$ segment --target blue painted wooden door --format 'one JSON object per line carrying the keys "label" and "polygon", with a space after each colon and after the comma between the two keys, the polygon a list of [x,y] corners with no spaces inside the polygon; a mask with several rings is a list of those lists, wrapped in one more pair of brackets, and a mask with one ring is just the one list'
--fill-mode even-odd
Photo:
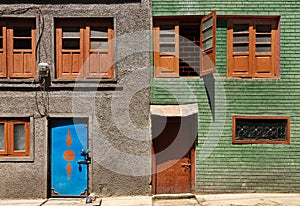
{"label": "blue painted wooden door", "polygon": [[65,120],[56,122],[51,129],[51,196],[87,196],[88,180],[88,166],[84,164],[79,165],[78,162],[84,160],[84,156],[80,156],[82,151],[87,151],[87,145],[88,133],[86,124],[75,124],[71,121]]}

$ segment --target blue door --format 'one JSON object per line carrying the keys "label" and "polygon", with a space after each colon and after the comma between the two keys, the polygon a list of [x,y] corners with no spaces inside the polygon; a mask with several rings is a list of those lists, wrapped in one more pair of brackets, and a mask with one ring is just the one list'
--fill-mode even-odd
{"label": "blue door", "polygon": [[70,120],[60,120],[53,123],[51,127],[51,196],[86,196],[88,189],[88,164],[86,164],[86,159],[88,156],[87,149],[87,144],[88,134],[87,125],[83,123],[74,123]]}

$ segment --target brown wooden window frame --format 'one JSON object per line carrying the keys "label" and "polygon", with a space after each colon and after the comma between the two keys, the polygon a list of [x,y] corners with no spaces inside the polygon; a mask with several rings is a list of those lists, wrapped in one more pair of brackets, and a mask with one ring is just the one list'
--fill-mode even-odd
{"label": "brown wooden window frame", "polygon": [[[0,20],[1,32],[0,38],[2,41],[2,46],[0,49],[0,78],[15,79],[31,79],[35,77],[36,71],[36,24],[35,19],[29,18],[4,18]],[[25,27],[31,30],[27,34],[25,30],[17,30],[17,28],[25,28]]]}
{"label": "brown wooden window frame", "polygon": [[[30,155],[30,120],[14,119],[12,120],[0,120],[0,124],[4,124],[4,149],[0,151],[0,158],[11,157],[29,157]],[[15,143],[14,136],[14,131],[15,125],[24,125],[24,150],[15,150],[14,147],[14,141]]]}
{"label": "brown wooden window frame", "polygon": [[[242,18],[238,19],[234,18],[235,19],[228,19],[227,34],[227,77],[238,78],[279,78],[279,18],[258,18],[248,19]],[[256,51],[257,47],[269,45],[270,51],[266,52]],[[238,26],[239,25],[248,25],[248,31],[244,30],[244,31],[236,29],[234,32],[234,25]],[[270,26],[270,32],[265,32],[257,31],[259,26]],[[241,46],[248,46],[247,51],[234,51],[234,47],[238,48],[239,44]],[[267,37],[264,39],[270,39],[265,42],[259,42],[257,37]],[[233,37],[247,37],[249,38],[244,40]]]}
{"label": "brown wooden window frame", "polygon": [[[175,20],[162,19],[161,21],[155,21],[153,28],[153,47],[154,51],[153,54],[154,76],[156,78],[169,78],[190,77],[188,76],[180,76],[179,67],[179,57],[180,59],[179,50],[179,30],[181,25],[180,20],[181,19]],[[216,72],[216,11],[212,11],[211,13],[207,15],[202,18],[199,17],[200,43],[199,49],[200,57],[200,74],[197,75],[201,77]],[[167,35],[161,32],[161,27],[165,26],[173,27],[174,33],[174,42],[161,42],[161,35]],[[161,45],[164,44],[174,45],[174,51],[170,52],[161,51]],[[203,49],[202,48],[207,41],[211,42],[211,46]],[[208,23],[212,23],[208,27],[204,27]],[[209,34],[209,36],[204,37],[204,34]],[[211,29],[211,33],[206,32]]]}
{"label": "brown wooden window frame", "polygon": [[[113,36],[114,38],[113,19],[111,18],[89,18],[85,19],[81,18],[59,18],[55,20],[56,44],[56,78],[61,79],[114,79],[114,43]],[[107,28],[107,36],[92,37],[91,28]],[[63,30],[67,28],[78,28],[78,37],[64,37]],[[74,40],[79,39],[78,48],[64,48],[63,41],[67,41],[67,39]],[[100,47],[96,49],[92,48],[90,44],[93,41],[106,42],[105,48]]]}
{"label": "brown wooden window frame", "polygon": [[[290,117],[288,116],[233,116],[232,119],[232,143],[235,144],[290,144]],[[286,139],[284,140],[280,140],[260,139],[252,139],[240,140],[236,138],[236,134],[237,120],[248,120],[252,121],[259,120],[257,121],[268,120],[274,120],[274,121],[278,120],[282,120],[286,121]]]}

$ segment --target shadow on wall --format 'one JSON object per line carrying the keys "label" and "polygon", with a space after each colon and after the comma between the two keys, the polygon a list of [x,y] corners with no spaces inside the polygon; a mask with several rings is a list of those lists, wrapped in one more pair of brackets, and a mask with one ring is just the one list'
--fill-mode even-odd
{"label": "shadow on wall", "polygon": [[215,80],[212,74],[208,74],[210,75],[205,75],[203,78],[205,86],[206,92],[209,102],[210,107],[213,120],[215,120]]}
{"label": "shadow on wall", "polygon": [[[141,3],[141,0],[37,0],[33,2],[37,4],[114,4],[131,3]],[[28,3],[28,0],[4,0],[0,2],[0,6],[2,4],[15,4],[24,3]]]}

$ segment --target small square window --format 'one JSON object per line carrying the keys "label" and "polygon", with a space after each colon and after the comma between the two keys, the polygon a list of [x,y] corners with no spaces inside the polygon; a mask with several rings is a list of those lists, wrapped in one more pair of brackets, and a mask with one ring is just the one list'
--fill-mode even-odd
{"label": "small square window", "polygon": [[29,156],[30,154],[30,121],[26,119],[0,119],[0,157],[8,157],[25,156]]}

